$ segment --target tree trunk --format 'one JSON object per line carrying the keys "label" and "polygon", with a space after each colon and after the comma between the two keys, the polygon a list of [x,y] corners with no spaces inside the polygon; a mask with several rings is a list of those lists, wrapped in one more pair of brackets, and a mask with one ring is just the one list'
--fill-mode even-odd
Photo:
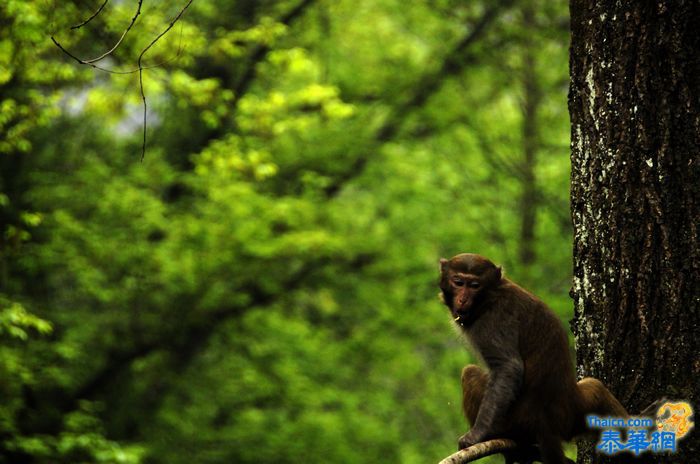
{"label": "tree trunk", "polygon": [[[700,408],[700,336],[700,252],[698,243],[700,167],[700,2],[684,0],[631,1],[601,0],[594,2],[571,0],[571,81],[569,104],[572,126],[572,167],[571,206],[574,229],[574,284],[571,292],[575,303],[574,331],[577,348],[578,375],[594,375],[605,382],[632,414],[662,396],[689,401],[696,411]],[[678,443],[678,453],[672,456],[644,453],[638,462],[700,463],[700,430],[695,430]],[[606,462],[588,446],[579,448],[579,462]],[[631,454],[621,453],[615,462],[631,462]]]}

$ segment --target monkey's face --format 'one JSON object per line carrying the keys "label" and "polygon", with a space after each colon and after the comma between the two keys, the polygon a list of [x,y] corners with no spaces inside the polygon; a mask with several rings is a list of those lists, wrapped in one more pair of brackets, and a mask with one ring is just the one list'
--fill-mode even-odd
{"label": "monkey's face", "polygon": [[441,259],[440,264],[441,275],[440,284],[442,301],[450,309],[453,319],[460,324],[468,320],[472,315],[473,309],[483,298],[484,294],[501,280],[501,270],[490,261],[478,255],[468,254],[460,254],[449,260]]}
{"label": "monkey's face", "polygon": [[482,284],[478,276],[471,274],[456,272],[449,272],[442,278],[443,284],[441,287],[446,304],[450,309],[454,318],[467,316],[469,311],[473,306],[482,290]]}

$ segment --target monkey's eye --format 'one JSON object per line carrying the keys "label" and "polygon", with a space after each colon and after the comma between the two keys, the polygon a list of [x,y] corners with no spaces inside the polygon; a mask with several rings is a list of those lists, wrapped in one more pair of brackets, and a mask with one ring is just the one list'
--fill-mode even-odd
{"label": "monkey's eye", "polygon": [[465,283],[465,281],[459,278],[453,278],[453,280],[452,280],[454,285],[460,287],[464,285]]}
{"label": "monkey's eye", "polygon": [[476,289],[480,287],[480,283],[476,281],[473,281],[469,283],[469,287],[472,288]]}

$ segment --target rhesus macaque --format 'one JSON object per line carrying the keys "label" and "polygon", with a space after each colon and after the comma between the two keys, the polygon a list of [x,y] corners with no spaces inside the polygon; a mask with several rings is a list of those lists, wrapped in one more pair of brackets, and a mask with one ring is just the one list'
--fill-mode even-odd
{"label": "rhesus macaque", "polygon": [[448,260],[441,258],[441,298],[450,311],[453,318],[488,367],[488,371],[474,365],[468,365],[462,370],[463,411],[472,428],[458,440],[460,450],[491,438],[511,438],[525,449],[535,444],[541,456],[534,458],[510,457],[506,459],[530,462],[535,458],[547,464],[560,464],[570,462],[564,455],[561,443],[586,432],[585,416],[589,414],[626,417],[627,411],[599,380],[590,377],[576,382],[565,331],[556,315],[537,297],[502,276],[501,269],[484,257],[474,254],[460,254]]}

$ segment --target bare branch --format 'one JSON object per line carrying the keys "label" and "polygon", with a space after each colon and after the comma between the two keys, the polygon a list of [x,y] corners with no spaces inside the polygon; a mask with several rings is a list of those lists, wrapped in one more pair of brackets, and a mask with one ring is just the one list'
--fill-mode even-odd
{"label": "bare branch", "polygon": [[[184,48],[182,41],[182,30],[181,28],[180,38],[176,54],[172,57],[151,65],[145,66],[140,67],[142,68],[135,68],[127,70],[121,70],[111,69],[99,66],[91,63],[87,65],[100,71],[105,72],[110,74],[121,75],[125,75],[138,73],[142,70],[147,70],[161,67],[164,65],[174,61],[178,59],[181,55]],[[59,47],[61,46],[57,44]]]}
{"label": "bare branch", "polygon": [[72,26],[71,29],[77,29],[82,27],[89,23],[90,21],[100,14],[100,13],[106,5],[107,4],[109,0],[105,0],[103,3],[95,13],[85,20],[79,24]]}
{"label": "bare branch", "polygon": [[[94,64],[112,54],[117,49],[134,25],[141,12],[143,0],[138,0],[138,4],[137,9],[129,24],[115,45],[110,49],[98,57],[93,59],[87,60],[82,59],[73,54],[64,47],[51,35],[51,40],[61,51],[81,64],[86,65],[107,73],[114,74],[124,74],[139,73],[139,86],[143,104],[143,137],[141,158],[142,162],[145,156],[147,132],[147,104],[143,81],[143,71],[152,68],[157,67],[170,60],[151,66],[143,66],[142,62],[145,55],[158,41],[170,31],[192,3],[194,0],[188,0],[184,6],[172,20],[166,28],[159,34],[140,52],[137,62],[137,68],[133,70],[123,71],[117,71],[109,69]],[[98,10],[90,18],[75,26],[70,29],[76,29],[82,27],[97,16],[109,1],[105,0]],[[180,43],[176,57],[179,56],[182,48]]]}
{"label": "bare branch", "polygon": [[[92,63],[81,63],[103,72],[118,75],[125,75],[138,73],[141,70],[146,70],[160,67],[175,60],[180,57],[183,47],[180,45],[177,52],[174,57],[162,61],[148,66],[142,66],[141,68],[137,68],[126,70],[118,70],[106,68]],[[80,62],[80,59],[74,56],[61,47],[52,37],[52,39],[56,45],[64,51],[64,53]]]}
{"label": "bare branch", "polygon": [[143,71],[142,60],[147,51],[152,47],[165,35],[171,30],[174,25],[182,16],[192,3],[194,0],[188,0],[187,4],[185,5],[173,19],[167,27],[144,48],[139,55],[137,63],[139,72],[139,82],[143,105],[143,136],[141,161],[144,160],[146,147],[147,123],[147,105],[143,83]]}
{"label": "bare branch", "polygon": [[141,12],[142,2],[144,0],[139,0],[137,10],[135,14],[132,18],[130,23],[124,31],[119,39],[112,48],[101,55],[91,60],[86,60],[87,65],[88,64],[97,62],[105,58],[111,54],[117,49],[133,26]]}
{"label": "bare branch", "polygon": [[503,452],[504,451],[513,450],[517,448],[515,441],[507,439],[496,439],[478,443],[467,448],[461,450],[441,460],[439,464],[465,464],[487,456]]}
{"label": "bare branch", "polygon": [[101,55],[95,58],[87,60],[81,59],[67,51],[52,35],[51,40],[65,53],[82,64],[90,65],[105,58],[111,54],[119,47],[123,40],[134,25],[137,19],[140,14],[143,0],[138,0],[138,4],[136,12],[128,26],[123,32],[121,36],[113,47]]}

